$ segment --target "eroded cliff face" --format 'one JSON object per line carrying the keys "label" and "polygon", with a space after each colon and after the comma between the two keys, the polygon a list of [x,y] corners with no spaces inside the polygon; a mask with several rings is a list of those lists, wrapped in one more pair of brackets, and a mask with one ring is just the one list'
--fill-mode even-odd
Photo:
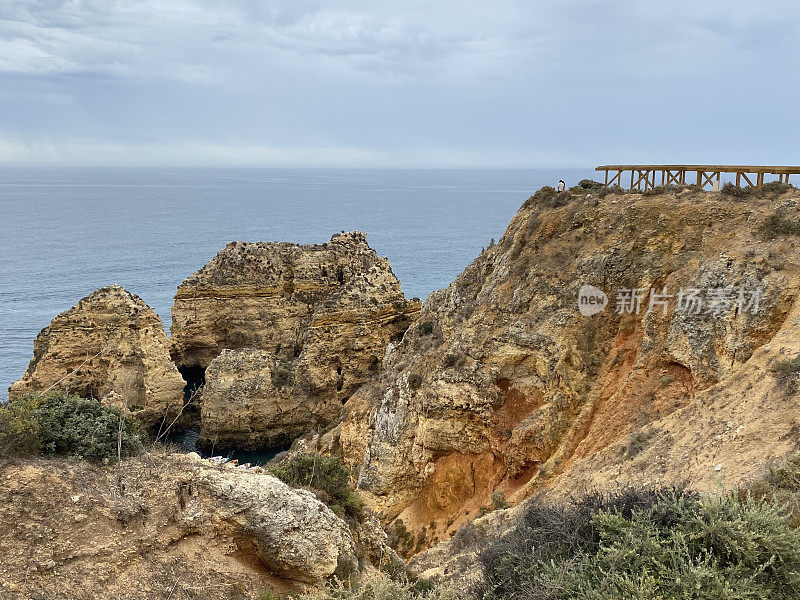
{"label": "eroded cliff face", "polygon": [[[399,516],[416,537],[422,530],[427,544],[450,535],[464,519],[471,518],[496,489],[515,502],[554,482],[578,463],[617,443],[617,455],[635,429],[673,414],[691,418],[690,406],[701,393],[746,371],[751,381],[766,376],[763,363],[751,358],[777,336],[797,335],[786,319],[798,293],[800,256],[793,240],[765,241],[757,230],[773,212],[797,220],[797,194],[763,194],[740,203],[720,194],[688,190],[655,195],[537,194],[523,205],[498,244],[480,255],[448,288],[430,295],[416,324],[386,356],[383,374],[360,389],[346,405],[346,418],[336,433],[342,454],[356,473],[362,494],[390,521]],[[607,293],[609,304],[601,313],[586,317],[578,311],[578,292],[583,285],[593,285]],[[672,294],[665,309],[656,302],[650,311],[650,292]],[[633,288],[642,299],[639,312],[627,301]],[[691,290],[700,290],[701,306],[685,302]],[[679,289],[684,288],[684,310],[676,310]]]}
{"label": "eroded cliff face", "polygon": [[94,466],[87,463],[50,460],[0,461],[0,543],[4,550],[0,596],[82,599],[114,597],[137,598],[176,597],[230,598],[233,590],[238,590],[236,597],[255,598],[264,590],[286,590],[304,584],[318,585],[334,574],[342,578],[359,573],[357,546],[349,527],[309,491],[293,489],[269,475],[216,466],[191,455],[146,456],[111,467]]}
{"label": "eroded cliff face", "polygon": [[128,406],[147,427],[166,417],[175,416],[182,406],[184,382],[169,355],[167,338],[160,317],[140,298],[116,284],[97,290],[68,310],[58,315],[39,333],[34,342],[34,355],[23,377],[10,387],[9,396],[12,401],[29,391],[40,392],[50,389],[59,389],[86,397],[113,399],[113,403]]}
{"label": "eroded cliff face", "polygon": [[281,446],[300,434],[327,427],[339,419],[342,405],[364,381],[376,373],[389,342],[400,338],[419,311],[419,302],[406,300],[387,260],[370,248],[363,232],[335,234],[328,243],[313,245],[282,243],[231,243],[199,271],[182,283],[175,297],[171,341],[173,358],[180,368],[193,367],[207,368],[202,400],[202,443],[224,447],[255,448]]}

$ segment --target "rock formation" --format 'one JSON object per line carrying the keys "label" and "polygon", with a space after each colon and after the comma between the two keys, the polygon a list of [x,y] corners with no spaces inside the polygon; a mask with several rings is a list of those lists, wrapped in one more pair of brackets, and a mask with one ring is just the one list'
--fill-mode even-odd
{"label": "rock formation", "polygon": [[335,234],[328,243],[312,245],[231,242],[211,261],[181,284],[174,299],[172,330],[172,356],[180,369],[207,369],[202,397],[202,443],[225,447],[256,448],[278,446],[303,433],[328,426],[339,418],[342,405],[369,376],[375,375],[389,343],[400,338],[419,311],[419,302],[406,300],[387,260],[371,250],[363,232]]}
{"label": "rock formation", "polygon": [[[628,437],[644,425],[663,418],[670,424],[671,453],[653,450],[645,460],[672,460],[677,472],[690,438],[707,435],[685,425],[689,419],[724,439],[749,432],[748,442],[764,441],[753,418],[749,429],[740,415],[746,388],[767,375],[763,347],[790,357],[797,352],[787,342],[797,331],[789,317],[800,283],[800,255],[793,241],[771,240],[762,227],[769,217],[798,221],[797,193],[767,193],[737,202],[722,194],[688,190],[658,194],[594,194],[588,191],[558,195],[545,189],[524,203],[498,244],[483,252],[449,287],[429,296],[416,323],[386,357],[382,374],[359,390],[347,404],[345,421],[324,443],[340,452],[358,476],[358,485],[372,507],[383,512],[386,521],[400,517],[409,533],[430,543],[447,536],[490,501],[490,493],[499,491],[515,502],[546,486],[561,485],[583,459],[603,456],[604,477],[614,479]],[[751,417],[770,403],[768,435],[787,434],[798,415],[768,391],[765,396],[750,397]],[[738,380],[737,394],[717,397],[733,425],[724,426],[699,408],[709,390]],[[607,293],[608,307],[588,317],[578,311],[579,290],[589,284]],[[709,477],[716,441],[706,441],[696,469]],[[592,467],[581,471],[584,482],[598,483]],[[686,299],[701,296],[700,309]]]}
{"label": "rock formation", "polygon": [[[10,387],[9,396],[12,401],[29,391],[41,392],[51,388],[99,399],[111,393],[117,394],[146,426],[152,425],[164,416],[177,414],[182,405],[184,382],[169,356],[167,339],[160,317],[137,296],[116,285],[97,290],[70,309],[58,315],[39,333],[34,342],[34,354],[23,377]],[[120,404],[119,398],[115,398],[114,403]]]}
{"label": "rock formation", "polygon": [[60,460],[5,461],[0,467],[0,544],[4,549],[0,597],[37,597],[78,599],[122,597],[136,599],[177,597],[230,598],[237,587],[241,592],[235,597],[256,597],[262,590],[285,590],[301,584],[319,584],[334,573],[342,578],[359,573],[355,542],[347,525],[309,491],[293,489],[269,475],[216,466],[188,455],[151,456],[127,460],[117,467],[105,468]]}

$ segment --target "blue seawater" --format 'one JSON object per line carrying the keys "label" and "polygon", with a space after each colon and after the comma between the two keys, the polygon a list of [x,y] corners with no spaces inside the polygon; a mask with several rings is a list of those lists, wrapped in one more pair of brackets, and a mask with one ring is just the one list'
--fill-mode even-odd
{"label": "blue seawater", "polygon": [[554,185],[562,177],[570,185],[596,174],[591,170],[387,170],[104,168],[0,168],[0,401],[7,398],[8,386],[22,375],[32,354],[34,336],[55,316],[98,288],[114,282],[141,296],[160,315],[168,332],[172,298],[179,283],[209,260],[230,240],[314,243],[326,242],[335,231],[359,229],[366,232],[372,248],[389,259],[407,297],[425,298],[431,291],[446,286],[493,238],[498,239],[523,201],[542,185]]}

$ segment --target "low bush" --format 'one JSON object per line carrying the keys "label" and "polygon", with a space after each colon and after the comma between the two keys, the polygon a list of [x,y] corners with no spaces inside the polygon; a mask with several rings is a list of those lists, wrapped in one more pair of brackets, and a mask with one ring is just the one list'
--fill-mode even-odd
{"label": "low bush", "polygon": [[402,556],[410,556],[414,549],[414,535],[406,528],[405,523],[400,519],[396,519],[387,530],[387,542],[396,552]]}
{"label": "low bush", "polygon": [[592,495],[561,508],[534,501],[523,515],[519,526],[480,554],[488,579],[476,593],[486,600],[517,600],[587,598],[601,599],[632,598],[796,598],[800,592],[800,532],[789,525],[779,504],[736,494],[702,497],[687,491],[676,489],[655,491],[624,491],[610,496]]}
{"label": "low bush", "polygon": [[434,325],[433,321],[424,321],[418,325],[418,331],[420,335],[429,335],[433,333],[434,329]]}
{"label": "low bush", "polygon": [[770,467],[765,476],[751,482],[746,486],[739,489],[739,497],[743,500],[749,496],[756,500],[773,502],[783,507],[783,512],[788,523],[794,527],[800,527],[800,458],[796,457],[789,460],[783,465]]}
{"label": "low bush", "polygon": [[773,192],[771,193],[781,194],[796,189],[791,184],[778,181],[771,181],[773,182],[763,183],[762,189],[767,192]]}
{"label": "low bush", "polygon": [[671,191],[672,187],[664,185],[658,185],[660,186],[655,186],[642,192],[642,196],[648,197],[653,196],[660,195],[665,193]]}
{"label": "low bush", "polygon": [[785,377],[796,376],[800,371],[800,354],[796,357],[792,358],[787,358],[778,360],[770,367],[770,371],[778,377]]}
{"label": "low bush", "polygon": [[443,365],[447,368],[453,367],[460,363],[460,356],[456,354],[446,354],[443,360]]}
{"label": "low bush", "polygon": [[271,369],[271,378],[273,385],[277,388],[281,388],[290,383],[292,378],[290,369],[285,365],[280,363]]}
{"label": "low bush", "polygon": [[800,221],[794,221],[783,216],[776,212],[768,217],[760,227],[759,232],[765,239],[773,239],[780,236],[793,236],[800,235]]}
{"label": "low bush", "polygon": [[598,182],[588,179],[583,179],[579,181],[578,186],[579,187],[585,190],[589,190],[598,191],[606,186],[602,183]]}
{"label": "low bush", "polygon": [[751,196],[753,188],[745,187],[741,187],[732,183],[725,183],[720,190],[722,194],[734,198],[745,198]]}
{"label": "low bush", "polygon": [[39,455],[42,446],[39,423],[32,412],[31,402],[26,399],[19,401],[0,405],[0,457],[18,457]]}
{"label": "low bush", "polygon": [[394,580],[383,574],[370,575],[354,587],[349,588],[342,586],[311,592],[301,598],[304,600],[456,600],[456,595],[452,592],[436,586],[427,580],[422,580],[415,582],[400,580]]}
{"label": "low bush", "polygon": [[628,442],[624,447],[622,451],[624,457],[629,460],[633,458],[646,448],[651,439],[656,434],[655,430],[645,431],[641,429],[632,433],[628,438]]}
{"label": "low bush", "polygon": [[275,476],[291,486],[306,488],[314,492],[318,498],[331,508],[336,514],[360,521],[363,517],[363,502],[349,484],[350,474],[348,469],[338,458],[320,455],[300,454],[270,469]]}
{"label": "low bush", "polygon": [[419,373],[413,373],[408,376],[408,383],[409,387],[413,392],[420,388],[424,381],[424,376]]}
{"label": "low bush", "polygon": [[491,493],[492,506],[494,510],[503,510],[511,507],[504,493],[500,490],[496,490]]}
{"label": "low bush", "polygon": [[770,368],[771,373],[775,376],[784,389],[787,394],[792,394],[796,392],[798,385],[798,375],[800,375],[800,355],[796,356],[798,357],[782,359],[775,361]]}
{"label": "low bush", "polygon": [[554,188],[549,186],[545,186],[538,190],[523,204],[523,208],[534,206],[548,208],[556,208],[566,206],[572,198],[571,194],[567,191],[563,192],[559,192]]}
{"label": "low bush", "polygon": [[104,406],[95,400],[66,395],[60,392],[53,392],[41,397],[30,394],[19,400],[0,407],[0,456],[30,456],[40,454],[69,456],[93,461],[112,460],[137,455],[143,452],[142,436],[138,422],[129,416],[124,416],[119,408]]}
{"label": "low bush", "polygon": [[621,195],[628,193],[625,189],[618,185],[612,186],[605,186],[598,191],[598,196],[603,199],[605,196],[614,194]]}

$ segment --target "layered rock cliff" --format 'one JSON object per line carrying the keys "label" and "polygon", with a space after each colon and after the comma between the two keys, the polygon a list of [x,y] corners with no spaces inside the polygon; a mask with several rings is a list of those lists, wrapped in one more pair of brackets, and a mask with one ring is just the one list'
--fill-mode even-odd
{"label": "layered rock cliff", "polygon": [[[516,502],[540,488],[558,484],[576,464],[608,448],[605,477],[614,477],[633,431],[673,414],[674,429],[692,438],[705,435],[695,410],[704,390],[747,377],[741,392],[765,376],[764,348],[786,347],[784,339],[797,334],[789,318],[800,284],[800,255],[793,240],[769,239],[768,219],[798,221],[797,193],[764,193],[739,203],[726,195],[688,190],[658,194],[598,194],[587,191],[561,194],[543,190],[523,204],[498,244],[481,254],[449,287],[428,297],[417,323],[386,356],[383,373],[352,396],[334,443],[357,474],[360,490],[388,521],[400,517],[411,534],[430,543],[450,536],[457,526],[489,503],[494,490]],[[609,299],[605,309],[591,316],[579,313],[578,292],[587,284],[603,290]],[[770,394],[755,403],[770,403],[769,435],[790,430],[794,412],[784,424],[780,412],[789,407]],[[677,444],[670,451],[677,472],[683,452]],[[734,433],[716,423],[707,430],[730,437]],[[750,442],[772,443],[752,428]],[[737,406],[741,410],[742,398],[727,395],[724,402]],[[708,454],[697,463],[708,477]],[[591,468],[581,471],[585,479],[596,482]]]}
{"label": "layered rock cliff", "polygon": [[174,299],[172,330],[172,355],[179,368],[207,368],[202,396],[202,443],[225,447],[261,448],[283,445],[302,433],[326,428],[339,419],[343,403],[377,370],[389,343],[400,338],[419,311],[419,302],[406,300],[388,262],[369,247],[363,232],[335,234],[328,243],[311,245],[283,243],[231,243],[201,269],[181,284]]}
{"label": "layered rock cliff", "polygon": [[97,290],[68,310],[58,315],[39,333],[34,342],[34,354],[23,377],[10,387],[9,396],[12,401],[29,391],[40,392],[50,389],[59,389],[86,397],[102,398],[107,395],[114,403],[127,405],[146,426],[151,426],[161,419],[177,414],[183,403],[184,381],[170,358],[167,339],[160,317],[140,298],[116,284]]}
{"label": "layered rock cliff", "polygon": [[0,461],[0,546],[4,549],[0,593],[3,598],[52,598],[57,599],[202,597],[207,598],[254,598],[266,590],[284,591],[305,584],[319,585],[333,574],[343,578],[358,573],[357,545],[347,525],[309,491],[292,489],[269,475],[216,466],[188,455],[147,456],[112,467],[93,466],[87,463],[48,460]]}

